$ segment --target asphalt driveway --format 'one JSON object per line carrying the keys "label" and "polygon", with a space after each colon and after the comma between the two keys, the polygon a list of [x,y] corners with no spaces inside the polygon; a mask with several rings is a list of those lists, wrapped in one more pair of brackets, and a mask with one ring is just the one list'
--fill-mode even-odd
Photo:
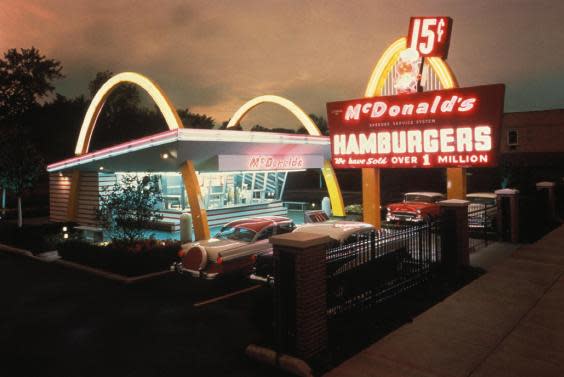
{"label": "asphalt driveway", "polygon": [[194,304],[251,286],[249,282],[242,280],[216,282],[195,281],[176,275],[168,275],[160,279],[129,286],[119,284],[55,265],[42,263],[15,256],[0,253],[0,375],[8,377],[17,376],[81,376],[265,376],[286,376],[282,373],[245,358],[244,349],[250,343],[263,341],[269,332],[271,307],[268,288],[260,288],[223,300],[195,307]]}

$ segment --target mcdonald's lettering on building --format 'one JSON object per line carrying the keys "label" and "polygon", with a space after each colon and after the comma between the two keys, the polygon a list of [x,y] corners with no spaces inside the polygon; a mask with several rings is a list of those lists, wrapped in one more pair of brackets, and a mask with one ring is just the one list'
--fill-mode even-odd
{"label": "mcdonald's lettering on building", "polygon": [[490,85],[390,96],[367,98],[327,103],[327,113],[331,144],[332,163],[335,168],[401,168],[464,167],[491,167],[497,165],[499,146],[499,133],[503,112],[504,94],[505,88],[503,84]]}

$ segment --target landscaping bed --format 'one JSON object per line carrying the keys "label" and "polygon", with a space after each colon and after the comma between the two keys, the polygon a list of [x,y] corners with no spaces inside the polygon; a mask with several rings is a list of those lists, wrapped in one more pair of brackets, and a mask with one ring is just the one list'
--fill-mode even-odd
{"label": "landscaping bed", "polygon": [[48,251],[56,250],[58,244],[62,239],[62,227],[67,226],[70,230],[73,224],[67,223],[49,223],[37,225],[28,225],[24,224],[22,228],[18,228],[16,223],[3,221],[0,224],[0,243],[17,248],[28,250],[35,254],[37,254]]}
{"label": "landscaping bed", "polygon": [[179,261],[178,252],[180,248],[180,242],[169,240],[165,241],[150,239],[142,241],[124,242],[117,241],[107,244],[93,244],[78,240],[69,240],[58,245],[59,255],[65,260],[114,273],[130,277],[168,270],[173,262]]}

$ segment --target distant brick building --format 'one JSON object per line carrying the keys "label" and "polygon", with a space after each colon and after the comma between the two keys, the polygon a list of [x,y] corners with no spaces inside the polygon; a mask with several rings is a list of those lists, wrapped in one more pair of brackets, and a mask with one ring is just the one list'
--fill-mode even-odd
{"label": "distant brick building", "polygon": [[501,142],[500,151],[502,155],[509,156],[520,154],[564,154],[564,109],[558,109],[554,110],[506,113],[505,112],[502,124]]}
{"label": "distant brick building", "polygon": [[517,184],[530,186],[536,181],[548,180],[561,182],[564,175],[564,108],[552,110],[505,113],[502,124],[500,152],[501,153],[500,166],[503,176],[511,175],[511,181]]}

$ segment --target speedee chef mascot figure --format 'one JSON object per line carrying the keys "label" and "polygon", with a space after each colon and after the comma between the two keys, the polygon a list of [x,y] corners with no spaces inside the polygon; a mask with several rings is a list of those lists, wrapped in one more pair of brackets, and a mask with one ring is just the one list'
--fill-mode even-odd
{"label": "speedee chef mascot figure", "polygon": [[421,60],[418,52],[415,49],[409,48],[400,53],[399,58],[394,71],[394,86],[398,94],[405,94],[417,92],[417,85],[419,76]]}

